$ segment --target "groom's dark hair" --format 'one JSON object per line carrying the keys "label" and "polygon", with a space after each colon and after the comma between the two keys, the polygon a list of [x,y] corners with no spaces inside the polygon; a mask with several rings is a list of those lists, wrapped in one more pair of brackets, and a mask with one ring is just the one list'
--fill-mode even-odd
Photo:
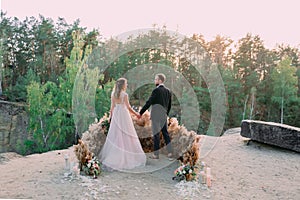
{"label": "groom's dark hair", "polygon": [[159,81],[160,79],[163,83],[165,81],[166,77],[164,74],[160,73],[155,75],[158,77]]}

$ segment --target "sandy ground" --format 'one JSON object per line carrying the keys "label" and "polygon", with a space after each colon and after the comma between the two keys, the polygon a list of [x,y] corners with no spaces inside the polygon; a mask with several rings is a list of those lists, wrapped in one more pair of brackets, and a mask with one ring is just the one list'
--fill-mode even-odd
{"label": "sandy ground", "polygon": [[300,199],[300,154],[295,152],[257,143],[252,141],[247,146],[247,140],[239,135],[240,128],[228,130],[221,138],[205,136],[201,143],[201,159],[211,168],[213,179],[211,189],[197,182],[177,182],[172,180],[173,172],[178,166],[178,161],[170,161],[162,155],[159,160],[147,160],[146,173],[110,172],[105,171],[96,179],[87,176],[71,174],[65,166],[65,155],[69,155],[71,165],[75,163],[76,159],[73,153],[73,147],[63,150],[49,152],[42,154],[36,154],[23,157],[13,153],[0,154],[0,168],[1,174],[0,185],[0,199],[99,199],[155,199],[160,200],[195,199],[215,199],[219,200],[246,199],[291,199],[296,200]]}

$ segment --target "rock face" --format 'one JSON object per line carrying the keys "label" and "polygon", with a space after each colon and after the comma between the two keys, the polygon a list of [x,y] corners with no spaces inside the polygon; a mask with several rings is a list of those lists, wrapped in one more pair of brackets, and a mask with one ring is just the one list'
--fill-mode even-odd
{"label": "rock face", "polygon": [[257,121],[253,120],[243,120],[241,126],[241,136],[249,138],[256,141],[278,146],[284,148],[300,152],[300,128],[298,128],[282,124],[270,122]]}
{"label": "rock face", "polygon": [[22,146],[23,146],[28,134],[27,133],[27,126],[28,118],[25,109],[24,105],[4,101],[0,101],[0,153],[11,151],[21,153],[20,150]]}

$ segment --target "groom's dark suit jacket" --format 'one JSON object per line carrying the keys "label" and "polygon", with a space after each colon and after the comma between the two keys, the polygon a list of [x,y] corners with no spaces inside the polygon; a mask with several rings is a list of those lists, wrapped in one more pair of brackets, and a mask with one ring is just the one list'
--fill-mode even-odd
{"label": "groom's dark suit jacket", "polygon": [[166,112],[167,112],[166,114],[168,115],[171,108],[172,94],[170,90],[163,85],[159,85],[158,87],[153,90],[151,95],[144,106],[143,107],[140,112],[141,115],[152,105],[158,104],[165,108]]}

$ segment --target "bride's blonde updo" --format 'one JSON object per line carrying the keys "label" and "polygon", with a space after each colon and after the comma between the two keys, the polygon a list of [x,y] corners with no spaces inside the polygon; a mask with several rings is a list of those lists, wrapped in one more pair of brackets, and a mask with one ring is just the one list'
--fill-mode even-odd
{"label": "bride's blonde updo", "polygon": [[120,95],[121,91],[125,89],[125,85],[127,81],[125,78],[120,78],[116,81],[113,93],[113,96],[118,99],[120,98]]}

